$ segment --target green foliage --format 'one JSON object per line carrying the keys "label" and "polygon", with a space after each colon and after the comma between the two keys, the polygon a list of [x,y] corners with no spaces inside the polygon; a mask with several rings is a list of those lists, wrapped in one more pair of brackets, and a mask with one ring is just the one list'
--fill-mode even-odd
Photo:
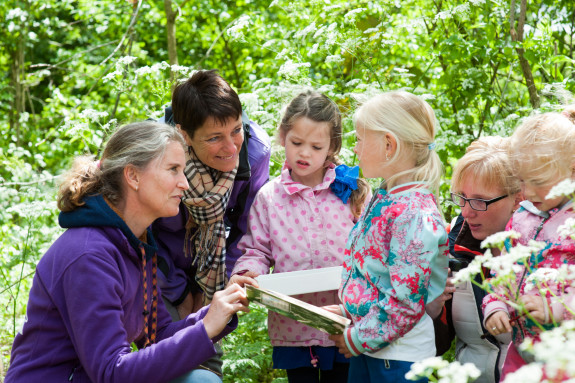
{"label": "green foliage", "polygon": [[228,335],[223,342],[222,347],[224,351],[223,365],[224,377],[224,383],[233,382],[241,383],[256,382],[277,382],[282,381],[274,378],[286,377],[284,370],[273,370],[271,358],[272,348],[267,333],[267,309],[254,305],[250,305],[251,311],[246,314],[240,314],[239,317],[240,322],[237,330]]}
{"label": "green foliage", "polygon": [[[575,10],[571,0],[544,0],[528,3],[523,41],[512,41],[509,3],[496,0],[403,0],[329,0],[222,0],[172,0],[172,8],[177,9],[176,28],[179,66],[167,65],[168,53],[164,1],[152,0],[136,2],[112,0],[88,1],[57,1],[5,0],[0,5],[0,74],[0,132],[0,189],[2,237],[0,241],[0,302],[6,308],[0,316],[0,342],[6,367],[12,337],[22,321],[35,264],[60,231],[56,222],[55,199],[57,180],[75,155],[89,153],[97,156],[110,132],[118,125],[136,120],[160,116],[174,82],[198,68],[216,68],[237,90],[249,115],[273,136],[283,108],[301,89],[314,88],[333,98],[344,114],[344,148],[340,156],[350,165],[358,162],[351,150],[355,142],[352,115],[358,104],[374,93],[395,89],[406,89],[426,99],[434,109],[440,126],[435,147],[446,167],[440,202],[447,221],[459,212],[447,200],[453,166],[471,141],[483,135],[508,135],[522,118],[533,112],[524,72],[518,58],[518,48],[523,48],[543,110],[559,110],[562,104],[572,102],[574,55]],[[225,369],[245,373],[246,379],[272,379],[263,313],[254,309],[240,329],[230,337],[230,347]],[[283,153],[275,144],[270,175],[278,175],[283,163]],[[517,28],[519,7],[517,3],[513,28]]]}

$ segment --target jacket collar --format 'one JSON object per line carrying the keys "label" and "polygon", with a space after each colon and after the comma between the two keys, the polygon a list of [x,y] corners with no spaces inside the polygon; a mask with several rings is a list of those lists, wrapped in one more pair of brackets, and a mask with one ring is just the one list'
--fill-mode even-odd
{"label": "jacket collar", "polygon": [[150,228],[147,229],[147,239],[148,243],[144,243],[134,235],[127,225],[108,204],[101,195],[94,195],[84,198],[84,205],[69,212],[61,212],[59,215],[59,223],[62,228],[93,227],[111,227],[118,228],[124,234],[131,246],[135,249],[137,254],[140,254],[140,247],[143,246],[146,254],[146,258],[150,259],[157,250],[157,247]]}
{"label": "jacket collar", "polygon": [[322,182],[314,187],[312,188],[309,187],[293,180],[291,176],[291,170],[287,164],[285,163],[280,176],[280,182],[283,186],[287,194],[290,195],[311,189],[313,191],[323,190],[328,189],[331,184],[334,180],[336,175],[335,172],[335,165],[331,162],[326,165],[326,171]]}

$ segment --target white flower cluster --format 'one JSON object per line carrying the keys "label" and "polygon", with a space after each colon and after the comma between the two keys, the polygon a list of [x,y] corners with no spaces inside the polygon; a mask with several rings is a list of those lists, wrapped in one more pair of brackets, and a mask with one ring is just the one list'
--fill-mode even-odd
{"label": "white flower cluster", "polygon": [[482,270],[482,263],[492,258],[492,254],[490,250],[488,250],[481,256],[477,256],[470,262],[468,266],[461,270],[455,273],[452,279],[452,284],[456,285],[462,282],[470,281],[474,279],[475,275],[479,274]]}
{"label": "white flower cluster", "polygon": [[571,197],[575,197],[575,182],[570,179],[565,179],[553,187],[550,191],[546,197],[546,199],[552,199],[565,196]]}
{"label": "white flower cluster", "polygon": [[120,71],[126,67],[127,66],[131,64],[135,61],[137,60],[137,58],[133,56],[123,56],[116,61],[116,70]]}
{"label": "white flower cluster", "polygon": [[15,8],[10,10],[7,12],[5,20],[18,20],[21,22],[25,22],[28,16],[27,12],[19,8]]}
{"label": "white flower cluster", "polygon": [[558,227],[557,231],[560,238],[566,238],[564,239],[570,238],[575,240],[575,218],[567,218],[563,224]]}
{"label": "white flower cluster", "polygon": [[525,292],[528,292],[535,288],[539,285],[544,284],[547,282],[556,282],[559,275],[559,270],[554,268],[539,268],[530,274],[526,280]]}
{"label": "white flower cluster", "polygon": [[505,376],[504,383],[513,383],[517,382],[526,383],[537,383],[541,382],[543,376],[542,365],[539,363],[531,363],[522,367],[516,371]]}
{"label": "white flower cluster", "polygon": [[[527,339],[519,348],[530,351],[534,356],[536,363],[532,363],[519,369],[515,374],[511,374],[506,377],[505,382],[540,382],[544,372],[548,382],[563,381],[567,381],[561,378],[575,376],[575,321],[564,321],[560,326],[548,331],[541,333],[539,342],[535,343]],[[573,382],[574,378],[568,381]]]}
{"label": "white flower cluster", "polygon": [[305,38],[308,34],[316,31],[317,29],[316,23],[315,22],[311,22],[309,25],[302,30],[296,32],[294,36],[296,38]]}
{"label": "white flower cluster", "polygon": [[295,63],[290,59],[288,59],[280,68],[278,72],[278,74],[287,78],[291,77],[295,77],[299,76],[300,72],[300,68],[306,68],[311,66],[312,65],[308,62],[302,63]]}
{"label": "white flower cluster", "polygon": [[339,64],[343,62],[344,62],[344,58],[340,55],[330,55],[326,57],[325,62],[327,64]]}
{"label": "white flower cluster", "polygon": [[347,23],[355,23],[356,19],[358,15],[359,14],[366,10],[366,8],[357,8],[347,12],[344,16],[344,21]]}
{"label": "white flower cluster", "polygon": [[405,375],[406,379],[411,380],[417,380],[425,377],[429,378],[435,372],[438,378],[437,382],[442,383],[465,383],[476,380],[480,376],[480,372],[475,365],[469,363],[461,364],[457,361],[450,363],[440,357],[432,357],[419,362],[414,363],[411,367],[410,371]]}
{"label": "white flower cluster", "polygon": [[242,104],[246,110],[250,115],[254,112],[258,111],[260,109],[259,106],[259,98],[257,93],[242,93],[238,95],[240,99]]}
{"label": "white flower cluster", "polygon": [[519,244],[511,248],[508,253],[507,253],[502,256],[494,257],[483,263],[484,266],[489,268],[496,274],[498,279],[502,279],[509,276],[514,277],[515,275],[523,270],[523,266],[519,265],[518,262],[522,262],[530,257],[533,253],[537,253],[545,247],[545,243],[542,242],[530,241],[528,245],[526,246]]}
{"label": "white flower cluster", "polygon": [[462,83],[462,87],[464,90],[469,89],[473,89],[475,86],[475,81],[474,83],[473,79],[465,78]]}
{"label": "white flower cluster", "polygon": [[80,113],[79,117],[85,119],[89,121],[97,121],[108,116],[108,112],[99,112],[93,109],[85,109]]}
{"label": "white flower cluster", "polygon": [[497,248],[502,249],[504,245],[506,240],[511,239],[517,239],[521,237],[521,234],[513,230],[504,231],[492,234],[485,239],[481,243],[481,248]]}
{"label": "white flower cluster", "polygon": [[438,19],[444,20],[453,18],[457,16],[463,17],[468,15],[470,8],[468,3],[464,3],[466,4],[459,5],[449,10],[440,12],[435,16],[435,20],[440,20]]}
{"label": "white flower cluster", "polygon": [[228,36],[234,40],[243,41],[245,37],[245,30],[250,24],[250,15],[243,15],[236,20],[233,24],[226,32]]}

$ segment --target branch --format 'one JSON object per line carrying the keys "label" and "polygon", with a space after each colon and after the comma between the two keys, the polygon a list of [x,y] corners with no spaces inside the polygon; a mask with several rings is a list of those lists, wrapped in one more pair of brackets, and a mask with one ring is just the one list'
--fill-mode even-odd
{"label": "branch", "polygon": [[520,64],[526,84],[529,94],[531,106],[535,109],[540,108],[540,98],[537,92],[537,90],[530,65],[524,54],[525,52],[524,48],[522,47],[524,27],[526,16],[527,0],[521,0],[519,20],[518,18],[517,32],[515,29],[514,21],[515,17],[515,1],[511,0],[510,17],[510,34],[513,42],[520,43],[516,49],[519,59]]}
{"label": "branch", "polygon": [[34,180],[36,181],[20,182],[8,182],[0,183],[0,186],[4,187],[7,186],[25,186],[43,183],[44,182],[51,182],[55,180],[61,176],[51,176],[42,179]]}
{"label": "branch", "polygon": [[107,58],[102,61],[100,65],[104,64],[107,61],[112,58],[115,54],[122,46],[128,35],[129,34],[131,33],[134,26],[137,20],[139,13],[140,8],[143,1],[138,1],[136,7],[135,5],[131,21],[119,44],[118,44],[114,50]]}

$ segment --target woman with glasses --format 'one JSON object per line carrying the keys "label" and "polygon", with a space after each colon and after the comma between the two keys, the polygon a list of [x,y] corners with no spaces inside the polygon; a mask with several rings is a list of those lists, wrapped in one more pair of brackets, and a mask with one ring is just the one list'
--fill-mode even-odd
{"label": "woman with glasses", "polygon": [[[511,174],[512,168],[506,151],[507,139],[499,137],[484,137],[473,142],[468,148],[466,154],[458,161],[453,174],[451,200],[461,208],[461,213],[449,234],[449,242],[450,252],[453,258],[450,262],[451,271],[455,272],[465,267],[477,255],[481,255],[484,250],[480,246],[481,242],[490,235],[504,230],[507,223],[521,200],[520,181]],[[436,340],[438,351],[444,343],[448,349],[455,334],[456,338],[456,359],[461,363],[473,363],[481,372],[481,377],[475,382],[498,382],[510,338],[509,334],[495,337],[489,334],[483,326],[483,317],[481,303],[486,293],[476,285],[469,282],[452,287],[449,282],[443,297],[431,303],[427,310],[435,319]],[[454,291],[453,296],[449,301],[450,291]],[[441,353],[447,351],[444,346]],[[488,277],[488,270],[483,271]],[[446,307],[441,307],[444,302]]]}

